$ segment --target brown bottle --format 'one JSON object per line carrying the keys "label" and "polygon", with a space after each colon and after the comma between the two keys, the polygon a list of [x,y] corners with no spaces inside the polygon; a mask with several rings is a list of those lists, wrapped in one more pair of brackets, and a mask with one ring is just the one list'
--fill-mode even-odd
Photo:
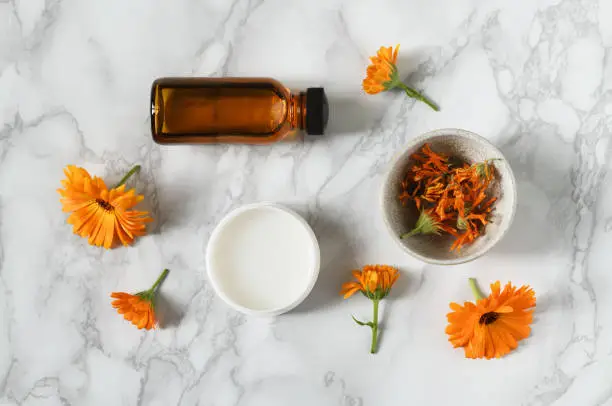
{"label": "brown bottle", "polygon": [[328,105],[323,88],[310,88],[305,92],[293,93],[276,80],[260,78],[161,78],[154,81],[151,92],[151,126],[153,139],[161,144],[184,143],[234,143],[267,144],[294,137],[302,130],[311,135],[322,135],[327,122],[328,116]]}

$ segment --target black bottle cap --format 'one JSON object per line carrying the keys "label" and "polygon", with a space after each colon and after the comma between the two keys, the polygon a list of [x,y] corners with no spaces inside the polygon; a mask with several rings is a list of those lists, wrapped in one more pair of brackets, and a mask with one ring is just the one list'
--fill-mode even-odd
{"label": "black bottle cap", "polygon": [[318,87],[316,88],[308,88],[306,92],[306,123],[305,128],[308,135],[322,135],[328,122],[329,110],[328,102],[323,88]]}

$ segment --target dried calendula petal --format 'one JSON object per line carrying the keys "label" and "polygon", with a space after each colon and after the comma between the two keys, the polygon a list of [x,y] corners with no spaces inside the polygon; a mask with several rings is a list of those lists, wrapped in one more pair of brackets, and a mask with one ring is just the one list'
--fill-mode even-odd
{"label": "dried calendula petal", "polygon": [[483,233],[490,216],[496,198],[491,196],[490,184],[494,181],[495,172],[493,162],[498,159],[486,160],[472,165],[462,162],[457,158],[435,152],[429,144],[424,144],[419,151],[410,157],[416,162],[409,169],[401,185],[400,201],[405,205],[412,201],[421,214],[413,230],[401,236],[401,239],[420,234],[439,234],[443,232],[453,235],[456,239],[450,250],[460,251],[463,245],[472,243]]}
{"label": "dried calendula petal", "polygon": [[493,176],[493,166],[492,162],[501,160],[496,158],[494,159],[490,159],[480,163],[473,165],[475,172],[478,176],[480,180],[488,181],[492,180]]}

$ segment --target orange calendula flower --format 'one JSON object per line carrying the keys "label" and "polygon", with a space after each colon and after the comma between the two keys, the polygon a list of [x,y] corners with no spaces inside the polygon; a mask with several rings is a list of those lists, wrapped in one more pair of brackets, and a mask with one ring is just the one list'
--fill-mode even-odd
{"label": "orange calendula flower", "polygon": [[394,50],[392,47],[382,47],[378,50],[377,55],[370,58],[371,62],[367,69],[366,74],[362,84],[364,91],[369,94],[375,94],[398,87],[404,90],[407,95],[425,103],[437,112],[440,109],[435,104],[420,93],[406,85],[400,80],[396,64],[399,48],[397,44]]}
{"label": "orange calendula flower", "polygon": [[131,322],[132,324],[140,329],[145,329],[149,330],[155,328],[157,321],[155,315],[155,295],[160,284],[168,274],[169,270],[165,269],[154,284],[149,290],[133,294],[121,292],[113,292],[111,296],[114,300],[112,304],[119,314],[123,314],[124,319]]}
{"label": "orange calendula flower", "polygon": [[130,176],[140,169],[138,165],[128,172],[124,178],[113,188],[109,190],[101,178],[91,176],[85,169],[70,165],[63,170],[67,178],[61,182],[64,188],[56,190],[62,196],[61,200],[64,212],[70,212],[67,222],[73,225],[74,233],[87,238],[90,245],[103,246],[108,249],[114,246],[118,239],[123,245],[130,245],[136,236],[145,235],[146,223],[152,220],[146,211],[129,210],[143,199],[143,195],[137,195],[133,189],[126,191],[124,184]]}
{"label": "orange calendula flower", "polygon": [[397,80],[397,73],[396,62],[399,49],[399,45],[397,45],[394,51],[392,47],[381,47],[377,53],[377,55],[370,58],[371,62],[367,69],[367,73],[366,77],[363,81],[363,88],[366,93],[371,94],[376,94],[392,88],[394,84],[393,82]]}
{"label": "orange calendula flower", "polygon": [[502,291],[499,280],[491,285],[491,294],[485,298],[479,292],[474,279],[470,279],[470,285],[477,300],[476,304],[466,301],[463,306],[451,302],[450,307],[453,311],[447,315],[449,324],[446,329],[450,341],[454,347],[463,347],[467,358],[499,358],[507,354],[518,346],[518,341],[527,338],[530,334],[533,317],[533,309],[536,304],[535,292],[528,286],[522,286],[518,289],[508,282]]}
{"label": "orange calendula flower", "polygon": [[366,265],[360,270],[356,270],[352,273],[356,281],[351,281],[343,284],[340,293],[345,299],[360,291],[364,295],[373,301],[373,321],[369,322],[362,322],[353,317],[353,319],[358,325],[371,327],[372,332],[371,353],[375,353],[377,348],[378,326],[378,309],[379,301],[386,297],[399,276],[399,272],[396,268],[385,265]]}

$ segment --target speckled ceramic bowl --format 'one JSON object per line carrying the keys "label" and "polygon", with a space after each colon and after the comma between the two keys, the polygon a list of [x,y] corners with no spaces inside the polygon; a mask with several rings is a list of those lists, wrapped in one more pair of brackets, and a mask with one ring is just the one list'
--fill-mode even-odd
{"label": "speckled ceramic bowl", "polygon": [[[501,152],[487,140],[476,134],[461,129],[441,129],[424,134],[410,141],[393,162],[384,180],[381,201],[384,220],[391,235],[406,252],[423,261],[434,264],[447,265],[459,264],[473,260],[487,252],[502,238],[509,228],[515,214],[517,197],[515,178],[509,165]],[[424,143],[429,143],[434,151],[457,157],[468,163],[482,162],[486,159],[502,159],[495,162],[496,176],[499,180],[494,187],[493,193],[498,199],[495,204],[490,223],[486,227],[485,233],[472,244],[462,248],[461,252],[450,251],[454,238],[448,235],[432,236],[419,235],[403,239],[399,237],[413,228],[420,213],[413,205],[402,206],[398,198],[401,192],[401,182],[412,163],[410,156],[420,149]]]}

